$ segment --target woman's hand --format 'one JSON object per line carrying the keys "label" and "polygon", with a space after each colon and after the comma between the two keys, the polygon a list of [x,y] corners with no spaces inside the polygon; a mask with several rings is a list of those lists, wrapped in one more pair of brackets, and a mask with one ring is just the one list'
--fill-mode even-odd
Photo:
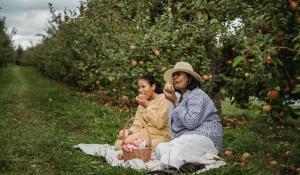
{"label": "woman's hand", "polygon": [[179,104],[177,100],[177,97],[176,96],[174,86],[173,88],[173,85],[171,89],[165,89],[164,94],[167,99],[173,103],[173,105],[177,107]]}
{"label": "woman's hand", "polygon": [[[126,139],[127,136],[132,134],[132,131],[131,131],[127,129],[123,130],[121,130],[118,135],[118,139],[123,139],[123,135],[124,135]],[[123,133],[123,131],[125,131],[125,135]]]}
{"label": "woman's hand", "polygon": [[149,102],[146,98],[144,94],[139,94],[136,98],[137,103],[145,108],[149,105]]}

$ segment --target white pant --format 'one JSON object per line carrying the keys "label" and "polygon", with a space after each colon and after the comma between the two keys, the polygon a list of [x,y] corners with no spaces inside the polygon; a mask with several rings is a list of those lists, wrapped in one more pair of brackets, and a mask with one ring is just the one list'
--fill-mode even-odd
{"label": "white pant", "polygon": [[174,139],[171,141],[166,143],[162,143],[158,144],[155,151],[156,157],[159,161],[160,159],[161,167],[164,168],[171,166],[177,168],[178,168],[185,163],[190,162],[198,162],[201,156],[206,153],[212,153],[217,155],[218,153],[217,149],[216,149],[212,140],[207,137],[199,135],[193,134],[195,135],[183,135],[179,137]]}

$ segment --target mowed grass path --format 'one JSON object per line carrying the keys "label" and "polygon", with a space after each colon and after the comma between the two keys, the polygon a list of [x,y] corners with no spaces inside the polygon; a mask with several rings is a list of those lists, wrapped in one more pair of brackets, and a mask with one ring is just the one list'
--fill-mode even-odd
{"label": "mowed grass path", "polygon": [[[7,69],[0,69],[0,174],[117,174],[142,174],[146,172],[109,166],[102,158],[89,156],[76,149],[72,149],[73,145],[81,143],[104,143],[113,144],[118,131],[123,125],[126,119],[134,114],[132,112],[122,113],[107,107],[102,107],[95,103],[80,96],[55,82],[44,77],[33,68],[14,66],[10,65]],[[223,111],[227,117],[223,117],[224,128],[224,150],[232,150],[234,154],[232,158],[225,160],[229,163],[226,166],[203,173],[205,175],[226,174],[249,175],[297,174],[295,169],[300,166],[300,141],[299,120],[291,120],[284,124],[278,125],[266,123],[263,115],[250,111],[238,109],[224,102]],[[251,154],[244,164],[240,163],[241,155],[246,152]],[[282,158],[282,153],[290,150],[290,155]],[[271,165],[269,161],[277,161],[276,165]]]}
{"label": "mowed grass path", "polygon": [[127,116],[123,114],[114,112],[110,109],[99,106],[95,103],[80,97],[66,88],[63,88],[53,81],[41,76],[38,72],[31,68],[27,68],[15,66],[9,66],[8,68],[0,71],[0,174],[143,174],[134,170],[111,167],[102,159],[85,155],[80,151],[72,148],[72,145],[83,143],[107,143],[112,144],[116,136],[118,130],[122,125]]}

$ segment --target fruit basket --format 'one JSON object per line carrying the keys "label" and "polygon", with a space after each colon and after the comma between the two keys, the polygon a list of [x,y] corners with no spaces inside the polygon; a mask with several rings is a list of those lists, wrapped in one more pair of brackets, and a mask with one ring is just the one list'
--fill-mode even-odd
{"label": "fruit basket", "polygon": [[152,151],[151,141],[151,137],[150,136],[149,131],[146,124],[143,121],[139,120],[142,123],[143,123],[144,127],[146,130],[148,135],[149,141],[149,145],[145,145],[145,147],[141,148],[134,148],[129,150],[124,148],[125,142],[125,131],[128,127],[129,122],[136,120],[138,120],[138,119],[131,118],[126,122],[124,127],[123,130],[123,141],[122,145],[123,157],[124,161],[130,160],[136,158],[143,160],[144,162],[148,162],[150,160]]}

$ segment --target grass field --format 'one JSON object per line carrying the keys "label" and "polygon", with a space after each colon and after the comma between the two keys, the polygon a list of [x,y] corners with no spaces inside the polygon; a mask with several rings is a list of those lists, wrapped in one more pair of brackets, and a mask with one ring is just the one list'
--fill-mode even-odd
{"label": "grass field", "polygon": [[[29,67],[10,66],[0,71],[0,174],[129,174],[142,174],[146,172],[109,166],[103,159],[85,155],[80,151],[72,148],[72,145],[83,143],[113,143],[118,131],[122,127],[124,122],[133,112],[120,112],[115,108],[101,106],[94,102],[87,99],[49,79],[44,77],[34,69]],[[271,124],[266,122],[263,115],[247,110],[238,109],[224,101],[223,106],[224,117],[223,122],[225,127],[224,144],[224,150],[232,150],[234,156],[230,159],[225,159],[228,164],[221,168],[202,173],[203,175],[224,174],[264,175],[269,174],[297,174],[296,169],[300,167],[300,120],[291,120],[281,125]],[[251,153],[250,157],[241,166],[240,159],[241,155],[246,152]],[[282,154],[289,150],[288,154]]]}

